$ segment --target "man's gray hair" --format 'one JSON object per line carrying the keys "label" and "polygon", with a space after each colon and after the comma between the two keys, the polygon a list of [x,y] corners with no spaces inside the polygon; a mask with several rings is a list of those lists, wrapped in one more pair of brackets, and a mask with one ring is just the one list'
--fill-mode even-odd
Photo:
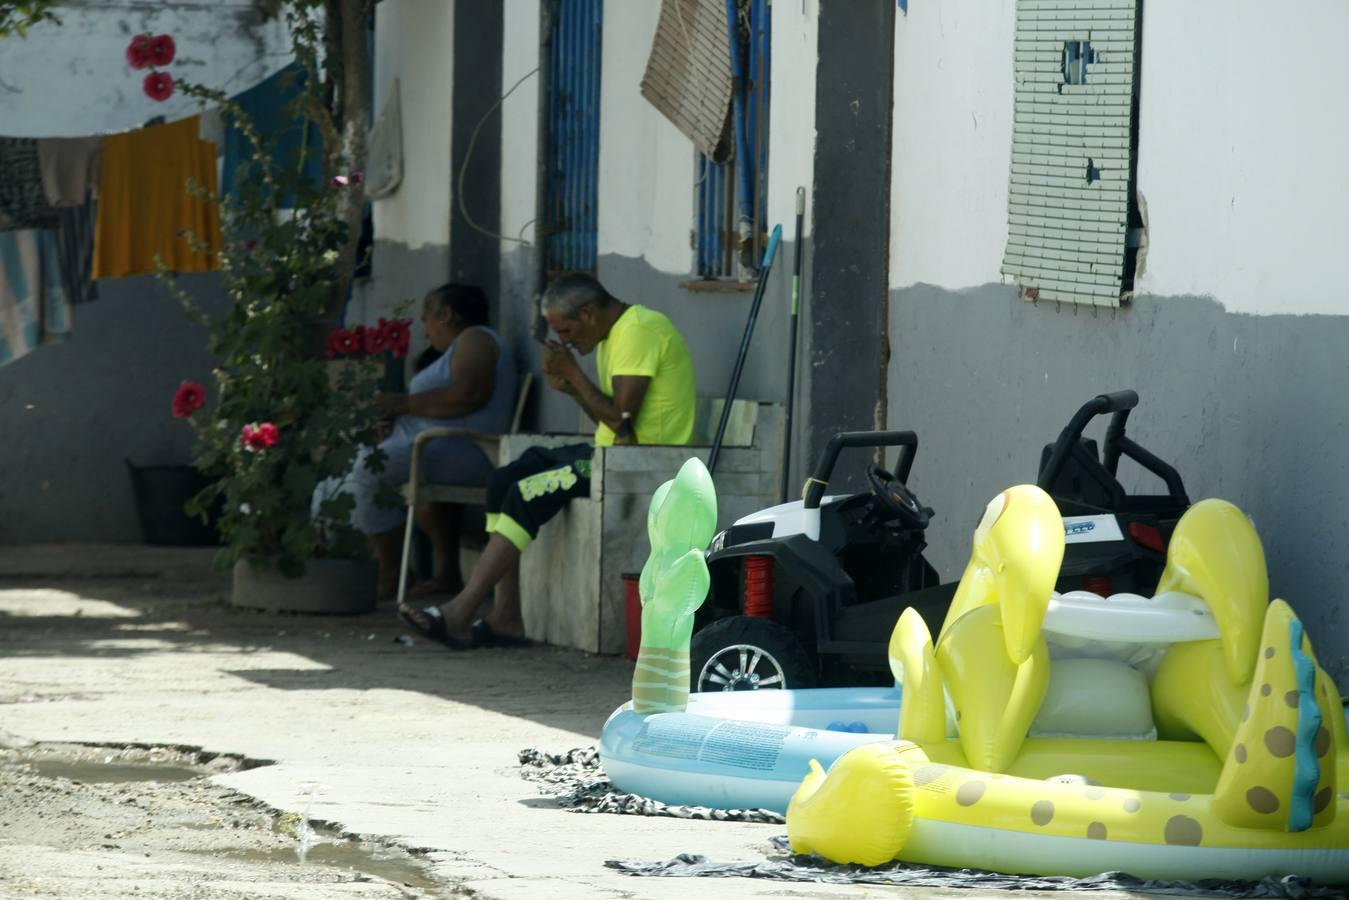
{"label": "man's gray hair", "polygon": [[575,320],[584,306],[590,305],[603,308],[616,301],[596,278],[584,273],[566,273],[553,280],[546,289],[541,300],[541,311],[555,310],[568,320]]}

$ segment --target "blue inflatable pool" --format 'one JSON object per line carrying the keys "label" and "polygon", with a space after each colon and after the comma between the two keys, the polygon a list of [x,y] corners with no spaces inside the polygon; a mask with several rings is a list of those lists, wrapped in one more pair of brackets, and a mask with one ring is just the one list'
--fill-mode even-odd
{"label": "blue inflatable pool", "polygon": [[626,703],[611,716],[601,733],[600,756],[606,773],[619,789],[671,804],[697,805],[726,809],[763,808],[783,813],[814,759],[827,768],[846,751],[865,743],[893,739],[899,718],[900,694],[899,688],[847,688],[691,694],[686,712],[639,716]]}

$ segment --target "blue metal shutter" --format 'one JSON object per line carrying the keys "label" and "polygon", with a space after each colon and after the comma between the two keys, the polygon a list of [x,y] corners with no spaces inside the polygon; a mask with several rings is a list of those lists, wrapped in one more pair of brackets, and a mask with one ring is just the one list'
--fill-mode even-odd
{"label": "blue metal shutter", "polygon": [[546,221],[543,226],[548,271],[594,271],[597,263],[597,232],[601,51],[603,0],[558,0],[553,24],[549,100],[549,162],[546,193]]}

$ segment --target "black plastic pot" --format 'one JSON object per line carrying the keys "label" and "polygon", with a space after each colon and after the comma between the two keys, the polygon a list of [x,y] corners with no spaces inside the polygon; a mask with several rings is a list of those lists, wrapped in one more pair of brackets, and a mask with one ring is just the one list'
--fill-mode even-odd
{"label": "black plastic pot", "polygon": [[144,542],[151,545],[190,546],[214,546],[220,543],[216,524],[219,517],[219,507],[212,512],[207,523],[187,514],[184,508],[187,502],[210,484],[210,480],[189,465],[138,466],[125,460],[131,479]]}

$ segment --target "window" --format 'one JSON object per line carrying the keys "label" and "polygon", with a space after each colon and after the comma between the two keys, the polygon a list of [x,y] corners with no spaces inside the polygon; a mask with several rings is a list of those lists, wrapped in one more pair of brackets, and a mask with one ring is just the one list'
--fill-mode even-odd
{"label": "window", "polygon": [[1135,259],[1129,233],[1142,223],[1136,201],[1136,168],[1140,0],[1100,0],[1091,4],[1065,3],[1054,0],[1018,0],[1014,51],[1015,89],[1014,129],[1009,194],[1009,234],[1002,272],[1017,281],[1025,298],[1115,307],[1132,296]]}
{"label": "window", "polygon": [[594,272],[597,262],[598,159],[599,148],[601,39],[603,0],[558,0],[553,9],[549,88],[548,155],[545,219],[542,230],[545,243],[546,265],[550,272],[573,270]]}
{"label": "window", "polygon": [[744,76],[733,84],[743,108],[743,145],[733,125],[732,140],[737,149],[727,163],[718,165],[700,152],[695,156],[695,219],[693,235],[696,274],[707,279],[749,278],[756,272],[767,240],[766,225],[770,63],[771,6],[767,0],[739,0],[739,57]]}

